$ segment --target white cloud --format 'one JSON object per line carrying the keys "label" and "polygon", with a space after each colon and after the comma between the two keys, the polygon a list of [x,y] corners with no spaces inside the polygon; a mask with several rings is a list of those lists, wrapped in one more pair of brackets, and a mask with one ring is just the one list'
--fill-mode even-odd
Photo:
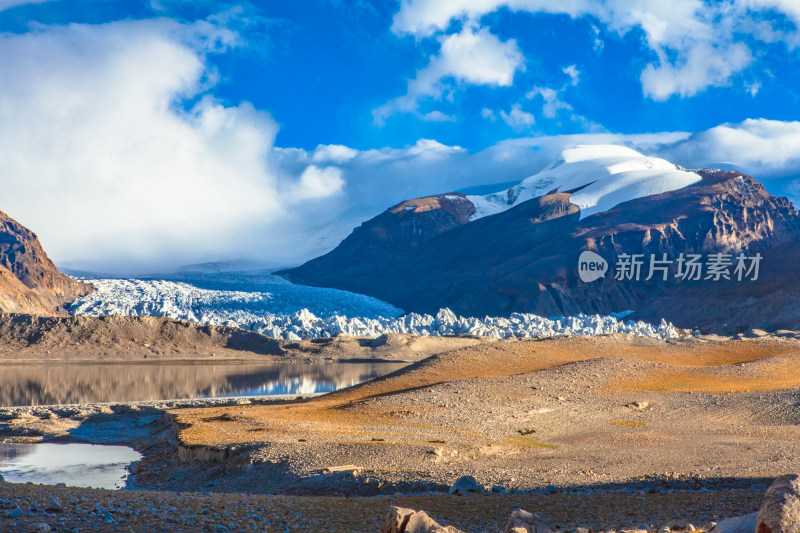
{"label": "white cloud", "polygon": [[[36,232],[53,258],[62,263],[77,260],[102,262],[105,267],[130,270],[164,261],[191,261],[256,254],[277,262],[296,257],[291,236],[281,229],[299,226],[309,211],[324,214],[329,197],[342,188],[340,171],[321,167],[316,170],[289,172],[274,165],[272,147],[278,128],[271,116],[248,105],[226,106],[204,93],[215,77],[204,54],[238,44],[238,35],[209,22],[182,24],[167,20],[117,22],[103,25],[39,26],[26,34],[0,34],[0,145],[0,185],[3,191],[2,209]],[[194,99],[187,109],[184,98]]]}
{"label": "white cloud", "polygon": [[559,91],[551,88],[541,87],[535,87],[525,95],[530,99],[540,96],[543,98],[543,115],[548,118],[555,118],[559,110],[572,111],[572,106],[559,99]]}
{"label": "white cloud", "polygon": [[531,128],[535,123],[535,118],[533,114],[523,111],[520,104],[518,103],[513,105],[509,112],[501,111],[500,116],[507,125],[517,131],[522,131]]}
{"label": "white cloud", "polygon": [[580,79],[580,72],[574,64],[569,66],[565,67],[561,70],[570,77],[570,85],[575,86],[579,83]]}
{"label": "white cloud", "polygon": [[644,94],[656,100],[664,100],[672,96],[690,97],[710,87],[730,84],[732,78],[753,64],[752,54],[745,42],[737,40],[737,34],[747,34],[756,39],[768,42],[783,42],[792,47],[800,46],[800,30],[787,30],[752,16],[753,12],[760,13],[771,10],[782,14],[800,27],[800,4],[795,0],[733,0],[722,2],[707,2],[703,0],[636,0],[573,0],[562,2],[543,0],[403,0],[394,18],[392,29],[398,34],[407,33],[423,38],[448,32],[453,21],[476,26],[481,24],[485,15],[503,8],[534,13],[565,14],[574,18],[589,17],[592,21],[596,52],[603,49],[598,23],[607,31],[622,35],[634,30],[642,31],[644,45],[656,59],[646,65],[640,76]]}
{"label": "white cloud", "polygon": [[466,25],[459,33],[439,37],[440,50],[438,54],[430,58],[428,65],[419,71],[414,79],[409,81],[406,94],[390,101],[375,109],[372,114],[377,124],[381,124],[390,116],[397,113],[417,113],[421,99],[426,98],[440,99],[450,79],[460,83],[504,87],[510,86],[517,71],[524,68],[523,59],[515,40],[502,41],[485,29],[476,29]]}
{"label": "white cloud", "polygon": [[555,89],[548,87],[533,87],[525,96],[529,99],[535,99],[540,96],[542,100],[542,115],[547,118],[554,119],[558,115],[559,111],[565,111],[570,112],[569,117],[574,122],[579,122],[590,127],[591,125],[585,118],[572,112],[572,106],[561,99],[561,94],[569,88],[578,85],[580,78],[580,73],[574,64],[563,68],[561,71],[569,77],[569,81],[565,82],[559,89]]}
{"label": "white cloud", "polygon": [[674,95],[689,97],[694,95],[710,86],[718,86],[727,84],[733,75],[741,71],[751,63],[753,59],[750,51],[743,43],[731,44],[721,49],[706,43],[702,43],[692,47],[678,64],[673,64],[662,58],[660,65],[648,65],[641,74],[641,81],[645,95],[657,100],[665,100]]}
{"label": "white cloud", "polygon": [[0,11],[4,11],[12,8],[24,5],[45,3],[53,0],[0,0]]}
{"label": "white cloud", "polygon": [[455,116],[448,115],[438,110],[434,110],[421,116],[422,120],[430,122],[455,122],[456,120]]}
{"label": "white cloud", "polygon": [[289,205],[309,199],[322,198],[328,197],[340,192],[343,188],[344,182],[342,178],[343,173],[340,168],[332,166],[321,168],[314,165],[309,165],[302,173],[293,193],[287,200]]}
{"label": "white cloud", "polygon": [[730,163],[745,169],[758,178],[766,178],[794,176],[800,174],[800,122],[790,122],[761,119],[749,119],[739,123],[731,123],[720,125],[705,131],[696,133],[684,140],[664,148],[671,157],[692,165],[716,165]]}
{"label": "white cloud", "polygon": [[344,163],[354,158],[358,153],[358,151],[346,146],[340,145],[318,145],[313,152],[312,159],[315,162],[323,162]]}
{"label": "white cloud", "polygon": [[762,85],[761,82],[756,81],[756,82],[745,84],[745,87],[747,91],[754,99],[760,90]]}

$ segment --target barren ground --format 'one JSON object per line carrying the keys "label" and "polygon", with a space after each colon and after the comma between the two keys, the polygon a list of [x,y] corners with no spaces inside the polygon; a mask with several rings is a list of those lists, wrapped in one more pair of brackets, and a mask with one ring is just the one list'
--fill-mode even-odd
{"label": "barren ground", "polygon": [[[151,428],[128,442],[146,454],[135,470],[134,486],[163,492],[109,494],[66,489],[0,485],[0,507],[14,498],[33,500],[57,490],[73,498],[117,499],[119,509],[177,508],[177,512],[157,511],[151,522],[179,530],[209,530],[228,519],[243,530],[285,531],[305,528],[334,531],[376,531],[390,503],[425,510],[441,522],[470,531],[497,531],[514,506],[524,507],[566,527],[614,527],[661,524],[678,517],[702,526],[711,520],[753,512],[772,477],[800,470],[800,343],[791,336],[748,339],[704,338],[665,342],[629,337],[580,337],[515,341],[391,338],[376,342],[354,339],[295,344],[303,360],[318,361],[350,346],[365,354],[383,350],[380,358],[410,360],[435,354],[379,380],[318,397],[272,403],[242,401],[236,404],[107,408],[105,415],[116,420],[137,412],[153,419]],[[30,413],[30,423],[47,436],[88,427],[90,422]],[[466,474],[475,476],[488,493],[462,498],[443,494],[455,479]],[[184,492],[254,494],[222,498]]]}

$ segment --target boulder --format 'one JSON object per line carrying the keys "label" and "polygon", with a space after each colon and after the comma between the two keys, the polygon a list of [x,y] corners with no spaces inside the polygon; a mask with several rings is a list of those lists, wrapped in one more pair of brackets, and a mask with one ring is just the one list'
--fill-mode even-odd
{"label": "boulder", "polygon": [[483,488],[478,483],[476,479],[472,476],[462,476],[456,480],[454,484],[450,487],[449,492],[450,495],[466,495],[470,493],[479,493],[483,492]]}
{"label": "boulder", "polygon": [[416,511],[410,509],[392,506],[388,515],[384,521],[380,530],[380,533],[403,533],[405,530],[410,517]]}
{"label": "boulder", "polygon": [[45,509],[48,512],[60,512],[62,509],[62,504],[58,496],[53,496],[48,499]]}
{"label": "boulder", "polygon": [[461,533],[457,529],[451,526],[441,526],[431,518],[423,511],[418,511],[410,516],[404,533]]}
{"label": "boulder", "polygon": [[393,506],[390,510],[389,514],[384,521],[380,531],[382,533],[463,533],[452,526],[442,526],[435,521],[423,511],[416,511],[409,509]]}
{"label": "boulder", "polygon": [[554,529],[539,516],[528,512],[522,509],[514,509],[505,528],[505,533],[554,533]]}
{"label": "boulder", "polygon": [[758,512],[746,515],[732,518],[720,521],[709,530],[709,533],[755,533],[758,516]]}
{"label": "boulder", "polygon": [[797,533],[800,529],[800,474],[791,474],[777,478],[769,488],[766,493],[758,514],[756,533]]}

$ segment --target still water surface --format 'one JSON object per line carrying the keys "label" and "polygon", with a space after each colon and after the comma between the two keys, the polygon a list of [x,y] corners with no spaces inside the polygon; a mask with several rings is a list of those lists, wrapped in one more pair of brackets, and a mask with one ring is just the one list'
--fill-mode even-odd
{"label": "still water surface", "polygon": [[124,487],[130,463],[140,460],[141,455],[132,449],[124,446],[117,446],[82,444],[63,444],[42,443],[38,444],[0,444],[0,473],[7,482],[20,483],[30,482],[44,484],[54,484],[63,483],[69,486],[117,489]]}
{"label": "still water surface", "polygon": [[253,363],[201,363],[179,362],[138,363],[64,363],[4,364],[0,366],[0,406],[16,406],[103,402],[153,401],[161,400],[256,395],[303,394],[333,391],[384,375],[403,367],[406,363],[340,363],[318,364],[280,363],[263,364]]}

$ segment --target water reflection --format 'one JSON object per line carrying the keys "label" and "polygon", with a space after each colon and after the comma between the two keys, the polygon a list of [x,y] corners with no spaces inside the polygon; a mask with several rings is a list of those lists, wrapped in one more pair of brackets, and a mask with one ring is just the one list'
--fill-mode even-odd
{"label": "water reflection", "polygon": [[43,405],[74,403],[140,401],[231,396],[287,394],[306,394],[316,392],[329,392],[384,375],[402,367],[404,363],[337,363],[312,365],[308,364],[282,363],[264,364],[242,363],[213,364],[177,362],[173,363],[68,363],[7,364],[0,366],[0,406]]}
{"label": "water reflection", "polygon": [[41,444],[0,444],[0,473],[7,482],[53,484],[64,483],[69,486],[117,489],[124,487],[128,473],[128,466],[142,457],[139,453],[128,447],[84,444],[60,444],[45,443]]}

